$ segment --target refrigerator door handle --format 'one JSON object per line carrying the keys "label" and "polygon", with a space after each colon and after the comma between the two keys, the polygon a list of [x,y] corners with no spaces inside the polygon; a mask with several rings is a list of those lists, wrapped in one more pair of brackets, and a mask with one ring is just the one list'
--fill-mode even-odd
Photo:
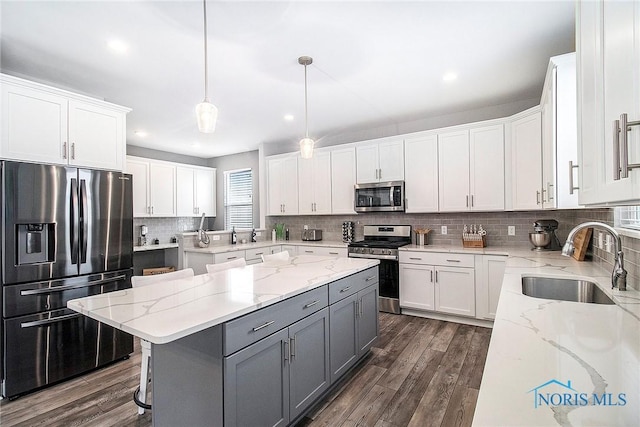
{"label": "refrigerator door handle", "polygon": [[35,321],[29,322],[25,322],[20,324],[21,328],[28,328],[33,327],[46,326],[64,321],[78,318],[82,316],[82,314],[70,314],[56,317],[49,319]]}
{"label": "refrigerator door handle", "polygon": [[70,285],[66,285],[55,287],[50,287],[38,289],[29,289],[20,291],[20,296],[47,294],[55,292],[60,292],[72,289],[76,289],[90,287],[119,281],[127,279],[125,275],[119,275],[114,277],[83,283]]}
{"label": "refrigerator door handle", "polygon": [[82,234],[81,257],[80,263],[86,263],[87,253],[88,217],[87,193],[86,186],[86,180],[82,179],[80,187],[80,197],[82,202],[81,209],[80,219],[82,226]]}
{"label": "refrigerator door handle", "polygon": [[71,178],[71,218],[72,226],[70,227],[71,237],[70,239],[71,243],[71,264],[78,264],[79,224],[78,187],[76,178]]}

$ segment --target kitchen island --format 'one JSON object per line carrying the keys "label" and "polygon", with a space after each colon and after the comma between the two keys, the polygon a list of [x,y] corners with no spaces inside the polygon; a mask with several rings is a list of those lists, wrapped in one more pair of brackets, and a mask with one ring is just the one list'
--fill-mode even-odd
{"label": "kitchen island", "polygon": [[68,307],[92,318],[152,342],[153,400],[153,426],[191,425],[225,425],[288,424],[294,422],[342,376],[366,354],[378,335],[378,281],[377,260],[300,255],[285,261],[265,263],[138,288],[69,301]]}
{"label": "kitchen island", "polygon": [[[640,292],[631,288],[627,291],[611,290],[611,271],[600,267],[592,262],[579,262],[555,252],[537,252],[526,249],[510,249],[486,362],[473,420],[473,426],[567,426],[574,425],[623,426],[640,425]],[[591,304],[529,297],[522,293],[522,277],[545,277],[578,278],[594,282],[614,301],[615,305]]]}

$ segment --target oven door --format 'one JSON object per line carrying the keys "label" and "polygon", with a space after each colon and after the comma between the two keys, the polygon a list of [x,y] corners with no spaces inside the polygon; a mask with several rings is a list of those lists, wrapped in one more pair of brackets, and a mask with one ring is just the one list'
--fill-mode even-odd
{"label": "oven door", "polygon": [[379,311],[397,314],[400,314],[399,299],[399,262],[396,260],[380,260],[379,271]]}

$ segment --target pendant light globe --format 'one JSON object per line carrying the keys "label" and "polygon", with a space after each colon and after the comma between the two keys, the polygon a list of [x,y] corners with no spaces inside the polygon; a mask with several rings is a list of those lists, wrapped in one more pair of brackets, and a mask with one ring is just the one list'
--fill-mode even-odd
{"label": "pendant light globe", "polygon": [[315,143],[313,139],[306,137],[302,139],[299,141],[300,147],[301,158],[305,159],[309,159],[312,158],[313,154],[314,145]]}

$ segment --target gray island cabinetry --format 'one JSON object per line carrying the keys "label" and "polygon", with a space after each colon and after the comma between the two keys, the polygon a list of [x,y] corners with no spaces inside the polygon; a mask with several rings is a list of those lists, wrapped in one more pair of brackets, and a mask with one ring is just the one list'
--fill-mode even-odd
{"label": "gray island cabinetry", "polygon": [[[150,318],[143,322],[144,314],[136,318],[136,307],[129,307],[130,322],[119,322],[121,328],[152,342],[153,405],[152,420],[154,426],[286,426],[294,423],[368,352],[378,335],[378,261],[300,255],[285,263],[259,264],[212,275],[196,276],[190,283],[177,281],[160,284],[160,295],[140,293],[129,297],[131,304],[145,310],[152,306],[160,320],[164,303],[173,307],[163,317],[172,317],[176,325],[169,327],[169,319],[163,318],[168,328],[194,331],[160,336],[150,336],[154,329]],[[116,298],[108,303],[85,299],[76,300],[68,306],[95,318],[104,317],[108,307],[122,309],[122,302]],[[221,307],[217,321],[210,326],[196,328],[180,324],[184,320],[178,315],[201,317],[208,307],[199,295],[211,299],[211,308]],[[166,300],[173,297],[192,310],[181,309],[173,313],[175,307]],[[254,309],[244,310],[230,305],[252,304]],[[180,292],[180,283],[188,289]],[[219,293],[227,293],[223,302]]]}

